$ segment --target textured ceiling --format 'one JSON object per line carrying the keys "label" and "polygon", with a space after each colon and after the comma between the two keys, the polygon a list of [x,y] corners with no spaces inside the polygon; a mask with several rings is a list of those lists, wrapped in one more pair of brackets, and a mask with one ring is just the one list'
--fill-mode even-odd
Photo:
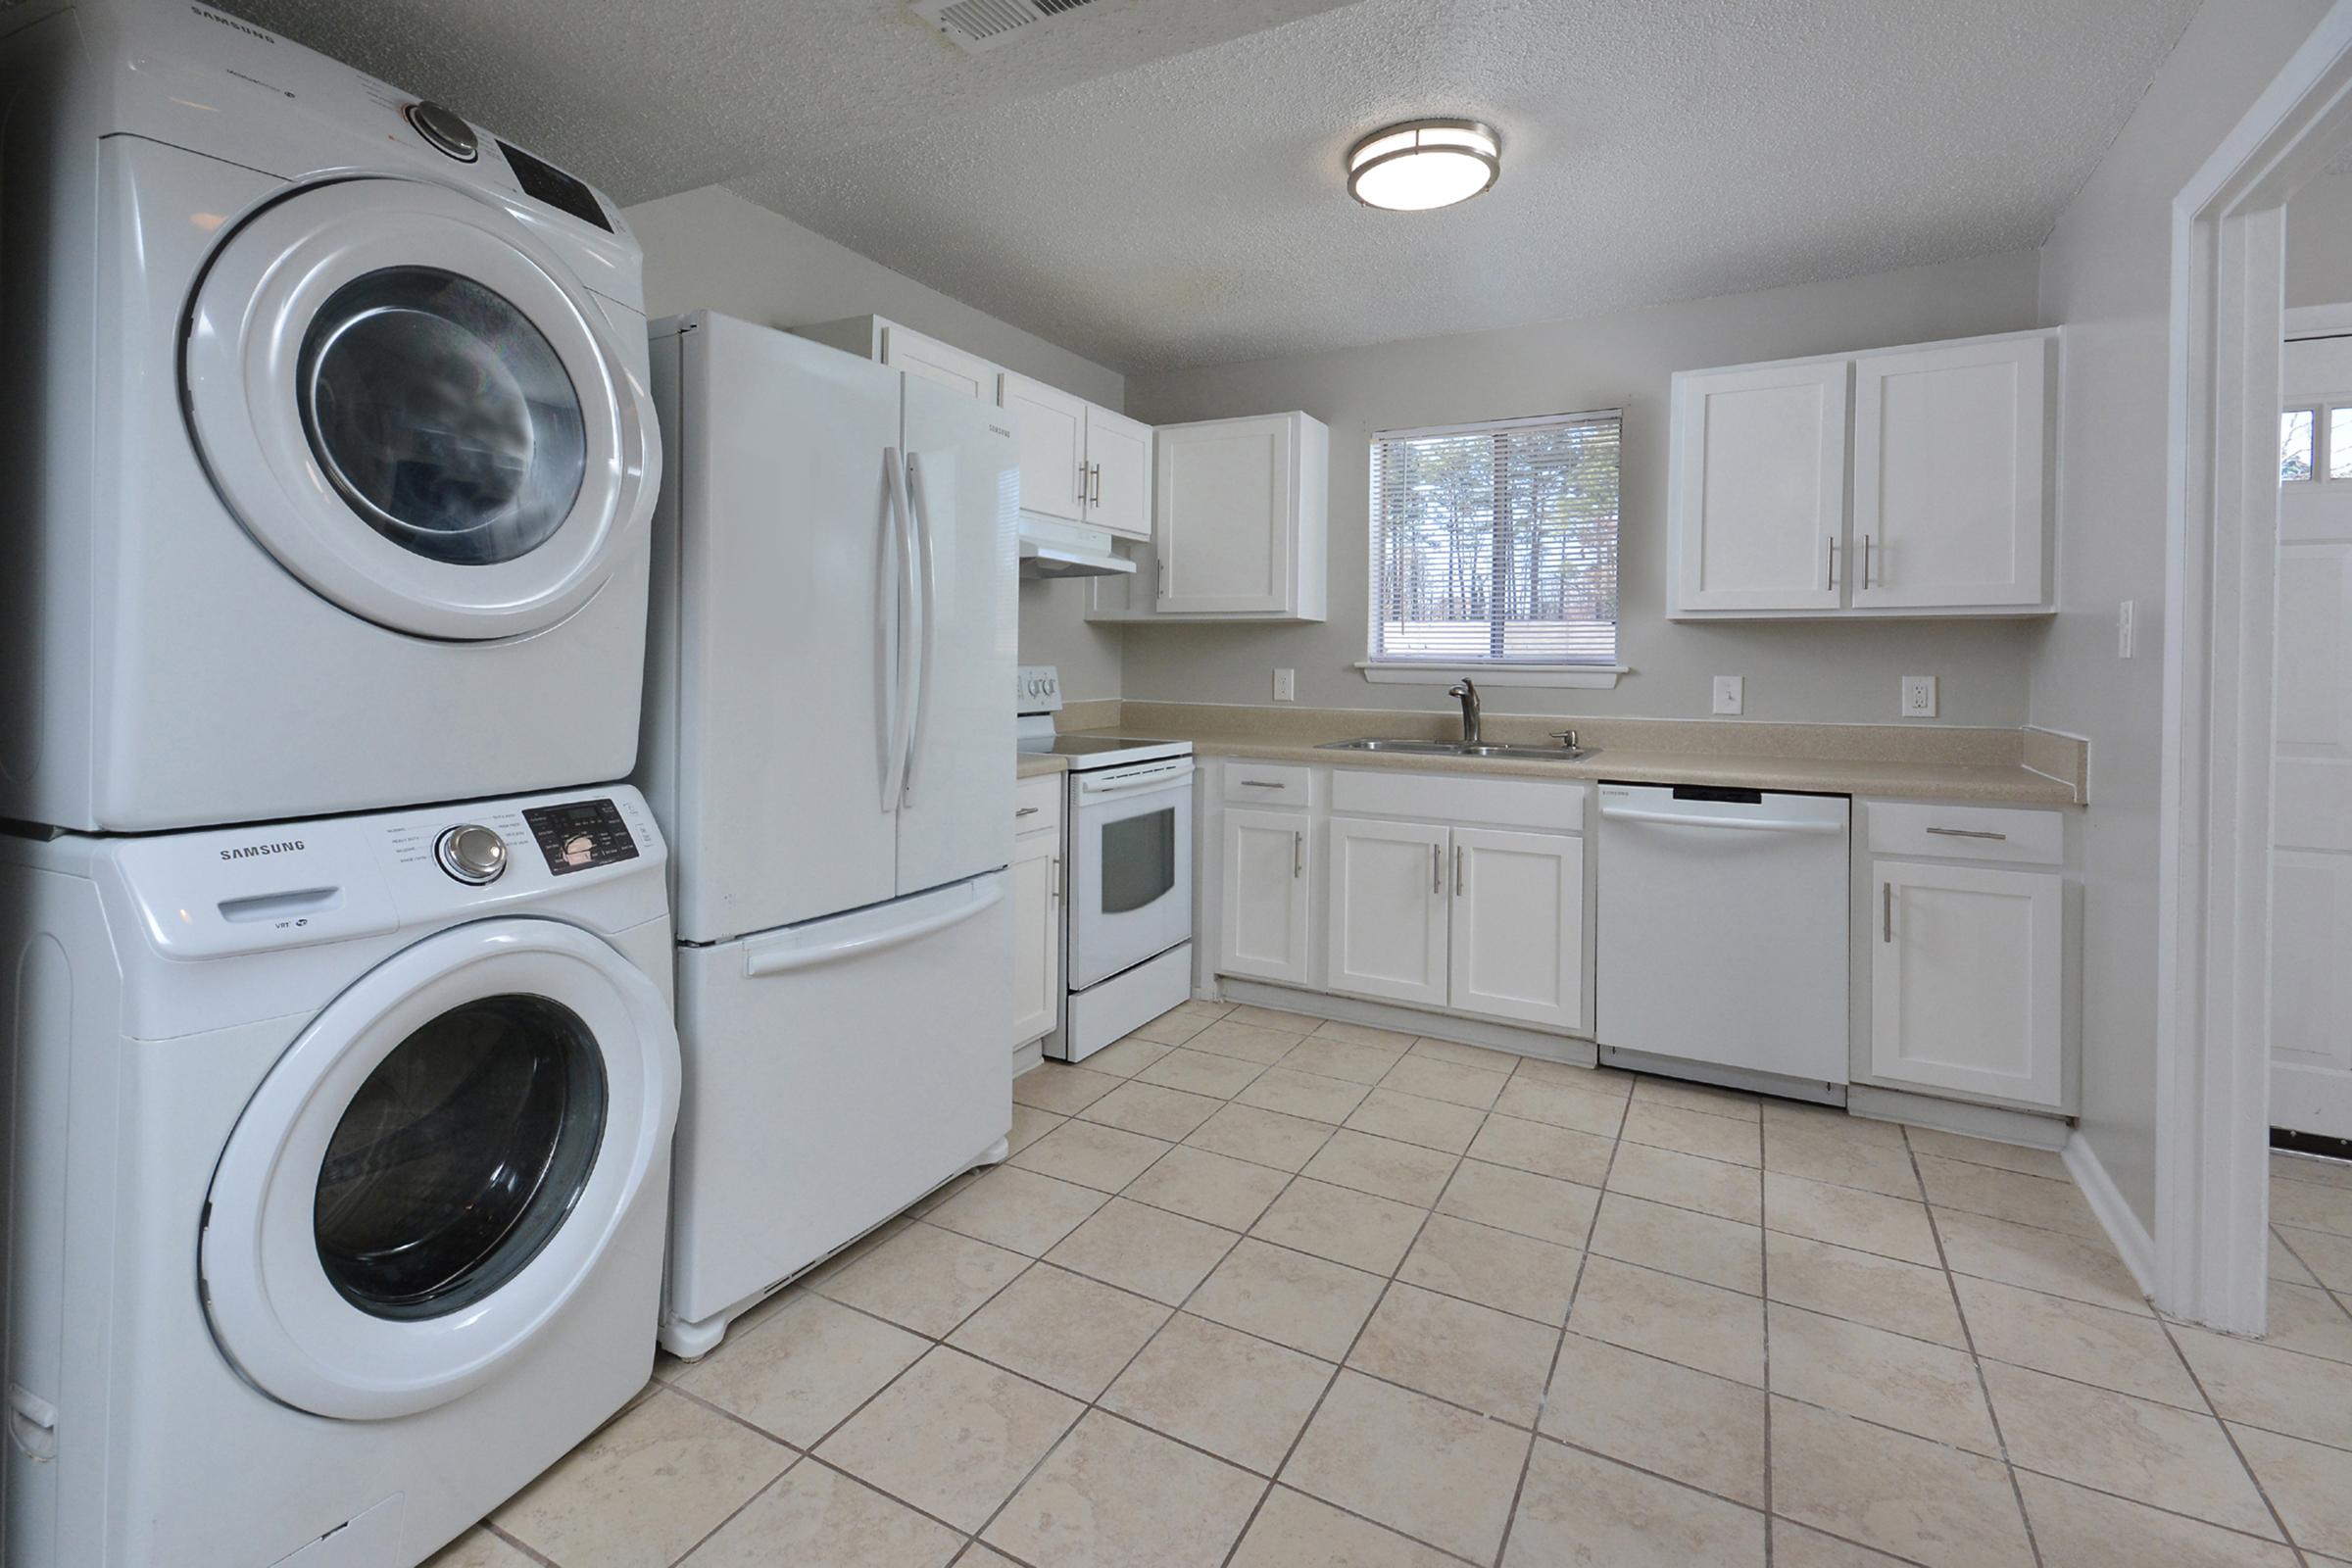
{"label": "textured ceiling", "polygon": [[221,8],[450,108],[579,173],[625,204],[717,182],[771,165],[815,138],[854,145],[878,137],[938,135],[974,111],[1213,44],[1327,8],[1343,0],[1101,0],[984,56],[964,56],[899,0],[219,0]]}
{"label": "textured ceiling", "polygon": [[[2098,160],[2197,6],[2189,0],[1105,0],[987,56],[961,56],[892,0],[227,0],[229,9],[461,110],[631,201],[716,181],[953,296],[1122,370],[1220,362],[1592,314],[2035,245]],[[1494,192],[1431,215],[1374,213],[1345,196],[1339,163],[1353,138],[1390,120],[1462,113],[1492,121],[1504,136],[1504,176]]]}
{"label": "textured ceiling", "polygon": [[[1694,0],[1670,7],[1606,0],[1363,0],[1254,35],[1003,105],[970,118],[953,142],[914,134],[838,150],[808,149],[734,185],[748,197],[982,309],[1125,370],[1212,363],[1578,316],[2037,245],[2106,149],[2196,8],[2193,0]],[[1469,205],[1425,215],[1372,212],[1346,197],[1339,171],[1348,144],[1382,122],[1429,114],[1469,114],[1495,123],[1505,141],[1502,182]]]}

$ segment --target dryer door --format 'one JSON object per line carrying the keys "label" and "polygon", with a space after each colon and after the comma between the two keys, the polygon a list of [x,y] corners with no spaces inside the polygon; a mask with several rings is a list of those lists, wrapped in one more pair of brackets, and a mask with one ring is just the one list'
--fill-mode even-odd
{"label": "dryer door", "polygon": [[266,207],[228,234],[198,283],[184,354],[185,397],[196,445],[219,491],[253,537],[295,576],[347,611],[396,630],[444,640],[525,636],[563,619],[604,585],[616,556],[647,525],[658,485],[661,450],[649,394],[597,302],[554,255],[500,208],[445,187],[390,178],[357,178],[301,189]]}
{"label": "dryer door", "polygon": [[252,1383],[280,1401],[331,1418],[385,1418],[418,1411],[465,1395],[527,1348],[596,1267],[651,1173],[665,1167],[678,1092],[678,1050],[669,1010],[655,983],[590,933],[549,919],[513,918],[463,925],[422,941],[370,971],[324,1009],[266,1077],[228,1139],[212,1184],[199,1247],[202,1283],[216,1341]]}

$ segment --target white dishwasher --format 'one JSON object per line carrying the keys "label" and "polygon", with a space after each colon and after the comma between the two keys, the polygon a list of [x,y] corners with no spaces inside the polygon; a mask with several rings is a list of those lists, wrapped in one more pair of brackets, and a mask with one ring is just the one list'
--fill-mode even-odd
{"label": "white dishwasher", "polygon": [[1603,1061],[1816,1099],[1838,1100],[1848,1075],[1848,801],[1845,797],[1774,793],[1719,786],[1600,785],[1595,1031]]}

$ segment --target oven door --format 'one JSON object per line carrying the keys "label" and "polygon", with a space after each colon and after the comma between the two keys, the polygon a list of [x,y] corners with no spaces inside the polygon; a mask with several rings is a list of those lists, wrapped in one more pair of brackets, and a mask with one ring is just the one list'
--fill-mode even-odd
{"label": "oven door", "polygon": [[1074,776],[1068,916],[1068,986],[1081,991],[1190,939],[1192,923],[1194,764],[1186,758]]}

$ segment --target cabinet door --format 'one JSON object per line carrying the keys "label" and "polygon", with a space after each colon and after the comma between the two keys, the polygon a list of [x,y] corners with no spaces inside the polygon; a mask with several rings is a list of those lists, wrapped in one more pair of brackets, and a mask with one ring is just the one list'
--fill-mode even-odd
{"label": "cabinet door", "polygon": [[1091,405],[1086,410],[1086,461],[1090,469],[1087,513],[1089,524],[1128,538],[1149,538],[1152,532],[1152,428],[1141,422]]}
{"label": "cabinet door", "polygon": [[2062,1103],[2063,882],[2058,874],[1883,861],[1875,861],[1871,1069],[1879,1079],[2059,1107]]}
{"label": "cabinet door", "polygon": [[971,354],[894,323],[884,323],[880,328],[879,358],[884,365],[950,388],[959,394],[991,402],[995,401],[997,367]]}
{"label": "cabinet door", "polygon": [[1328,945],[1328,991],[1444,1007],[1447,998],[1450,833],[1445,826],[1334,817],[1329,820]]}
{"label": "cabinet door", "polygon": [[1673,612],[1835,610],[1840,607],[1846,473],[1847,364],[1839,362],[1689,374],[1675,381],[1670,546]]}
{"label": "cabinet door", "polygon": [[1449,1002],[1453,1008],[1565,1031],[1583,1024],[1582,976],[1584,891],[1582,839],[1574,836],[1458,828],[1452,831],[1452,903]]}
{"label": "cabinet door", "polygon": [[1155,536],[1159,561],[1158,612],[1287,612],[1295,609],[1295,534],[1298,521],[1298,430],[1291,415],[1163,428],[1157,432]]}
{"label": "cabinet door", "polygon": [[1304,811],[1225,810],[1222,847],[1223,906],[1218,972],[1302,984],[1308,981],[1309,890],[1313,885],[1310,819]]}
{"label": "cabinet door", "polygon": [[1056,1026],[1061,988],[1059,833],[1031,834],[1015,840],[1009,881],[1015,935],[1013,968],[1013,1014],[1010,1043],[1015,1049],[1052,1031]]}
{"label": "cabinet door", "polygon": [[1074,521],[1085,520],[1085,426],[1088,405],[1080,399],[1011,372],[1003,372],[999,384],[999,403],[1015,415],[1022,510]]}
{"label": "cabinet door", "polygon": [[1856,361],[1851,602],[1855,609],[2031,606],[2043,601],[2044,479],[2044,392],[2049,339],[2035,337],[1859,357]]}

